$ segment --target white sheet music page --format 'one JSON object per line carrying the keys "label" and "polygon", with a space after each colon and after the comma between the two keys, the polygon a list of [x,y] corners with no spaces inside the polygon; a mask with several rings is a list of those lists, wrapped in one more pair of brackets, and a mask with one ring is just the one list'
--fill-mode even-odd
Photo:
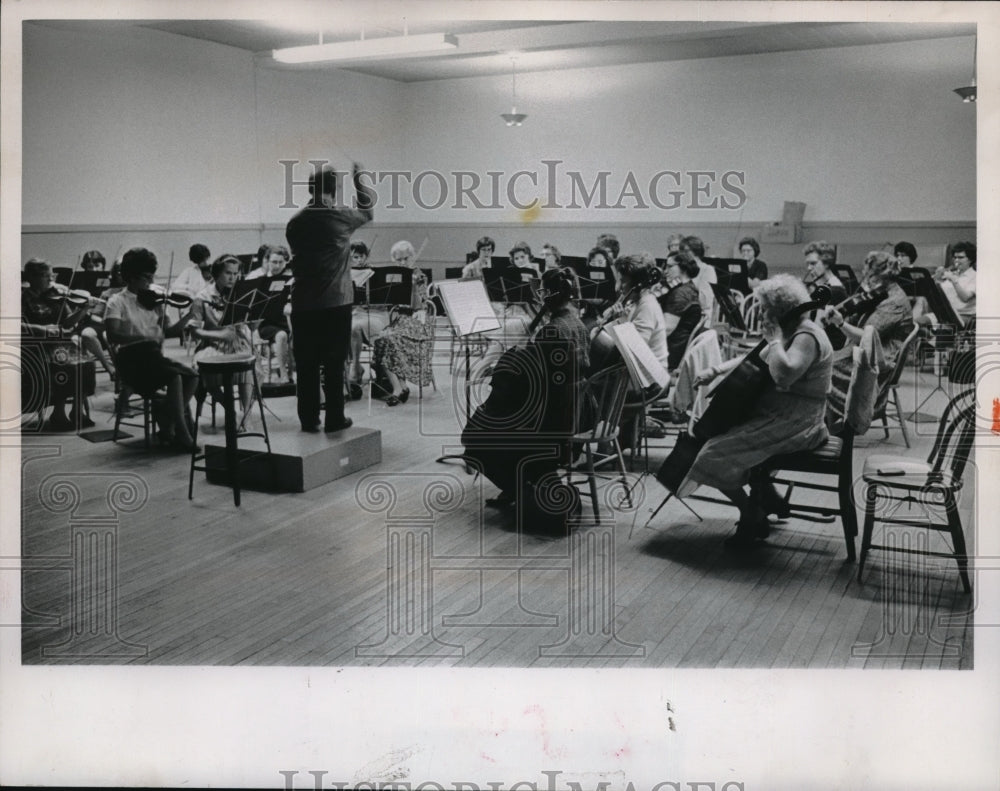
{"label": "white sheet music page", "polygon": [[446,310],[460,337],[471,334],[499,329],[501,325],[490,302],[483,282],[478,280],[471,281],[446,281],[438,284],[438,291]]}

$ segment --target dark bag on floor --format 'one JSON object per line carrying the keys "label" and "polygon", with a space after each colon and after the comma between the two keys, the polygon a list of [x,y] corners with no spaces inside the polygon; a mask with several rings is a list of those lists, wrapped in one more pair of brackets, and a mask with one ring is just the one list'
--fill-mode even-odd
{"label": "dark bag on floor", "polygon": [[519,527],[523,532],[561,535],[565,535],[573,524],[577,522],[582,511],[580,494],[576,488],[561,481],[556,473],[544,476],[535,483],[526,483],[523,487],[518,501]]}

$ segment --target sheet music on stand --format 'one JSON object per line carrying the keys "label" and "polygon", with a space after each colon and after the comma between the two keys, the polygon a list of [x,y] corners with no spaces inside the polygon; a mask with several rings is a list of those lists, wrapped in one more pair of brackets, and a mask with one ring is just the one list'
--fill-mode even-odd
{"label": "sheet music on stand", "polygon": [[436,286],[448,316],[455,327],[459,337],[500,329],[501,323],[497,318],[488,296],[483,282],[478,280],[469,281],[443,281]]}
{"label": "sheet music on stand", "polygon": [[289,293],[290,277],[282,276],[274,276],[239,281],[234,285],[226,305],[221,324],[228,325],[246,322],[258,322],[268,318],[271,323],[279,324],[283,322],[283,309]]}
{"label": "sheet music on stand", "polygon": [[351,277],[353,284],[356,288],[361,288],[370,280],[374,273],[373,268],[351,268]]}
{"label": "sheet music on stand", "polygon": [[613,339],[623,358],[634,384],[643,390],[654,384],[664,389],[670,381],[670,376],[662,364],[656,357],[630,321],[615,325],[610,325],[605,328]]}

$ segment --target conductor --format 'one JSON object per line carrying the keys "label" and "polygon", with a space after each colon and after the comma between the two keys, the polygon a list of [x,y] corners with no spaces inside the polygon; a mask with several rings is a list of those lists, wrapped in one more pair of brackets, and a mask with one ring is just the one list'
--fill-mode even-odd
{"label": "conductor", "polygon": [[353,288],[350,272],[350,237],[356,229],[372,220],[375,192],[360,180],[361,165],[355,161],[352,172],[357,208],[348,208],[343,200],[337,204],[338,173],[328,165],[314,172],[309,181],[310,203],[290,220],[286,228],[286,237],[293,256],[291,264],[294,277],[291,294],[291,321],[294,340],[294,355],[298,373],[297,394],[297,409],[302,431],[313,433],[320,432],[320,367],[323,369],[322,385],[325,401],[324,431],[330,433],[351,427],[352,421],[344,415],[344,367],[350,344]]}

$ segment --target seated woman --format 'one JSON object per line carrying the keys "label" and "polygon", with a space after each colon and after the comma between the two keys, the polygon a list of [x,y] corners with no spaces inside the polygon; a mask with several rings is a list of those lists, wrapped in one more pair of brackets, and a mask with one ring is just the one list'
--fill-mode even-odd
{"label": "seated woman", "polygon": [[161,438],[180,450],[190,451],[194,444],[191,432],[189,403],[198,385],[199,376],[192,368],[163,356],[162,344],[165,337],[179,337],[192,314],[186,313],[176,323],[169,324],[163,303],[148,307],[140,299],[140,294],[147,291],[152,284],[157,266],[156,255],[144,248],[132,248],[122,257],[122,275],[126,289],[109,298],[105,319],[108,341],[117,348],[119,377],[135,392],[146,397],[152,396],[161,386],[167,388],[164,414],[160,415]]}
{"label": "seated woman", "polygon": [[677,370],[692,333],[702,316],[698,289],[692,280],[698,275],[699,267],[697,262],[690,254],[679,252],[668,257],[664,275],[666,282],[664,289],[658,295],[658,301],[663,312],[668,351],[667,369],[671,372]]}
{"label": "seated woman", "polygon": [[759,258],[760,252],[759,242],[752,237],[746,237],[740,240],[738,247],[741,256],[746,262],[748,266],[748,284],[751,290],[755,288],[768,277],[768,271],[766,263]]}
{"label": "seated woman", "polygon": [[543,306],[532,326],[532,337],[526,345],[515,347],[505,352],[494,367],[489,396],[470,419],[462,435],[466,456],[477,462],[484,475],[501,490],[499,497],[487,502],[494,505],[513,504],[519,488],[535,487],[543,477],[554,472],[559,465],[568,461],[569,439],[574,429],[576,388],[587,367],[587,332],[571,303],[578,286],[574,273],[570,269],[548,270],[542,276]]}
{"label": "seated woman", "polygon": [[542,249],[542,254],[545,262],[544,267],[545,271],[552,269],[559,269],[561,266],[561,254],[558,248],[550,243],[546,243]]}
{"label": "seated woman", "polygon": [[[199,342],[195,356],[196,361],[199,353],[211,348],[226,353],[245,350],[249,353],[252,349],[250,332],[246,324],[223,326],[227,302],[231,299],[231,292],[240,275],[241,263],[234,254],[222,254],[211,265],[212,282],[199,292],[191,307],[189,325]],[[240,401],[245,415],[251,402],[252,384],[251,378],[241,373],[238,379]]]}
{"label": "seated woman", "polygon": [[[391,247],[391,257],[394,265],[410,267],[413,271],[413,288],[409,315],[400,315],[374,339],[372,360],[378,379],[384,379],[391,390],[385,401],[388,406],[395,406],[408,400],[409,390],[404,383],[411,382],[423,385],[430,384],[432,374],[429,357],[429,345],[423,342],[430,340],[424,305],[427,295],[427,278],[416,265],[416,252],[410,241],[400,240]],[[426,359],[421,366],[421,355]]]}
{"label": "seated woman", "polygon": [[[602,277],[613,281],[615,277],[611,264],[614,259],[610,251],[606,248],[597,245],[589,251],[587,257],[587,267],[591,277],[599,284],[606,282],[597,278]],[[597,322],[600,312],[607,304],[596,298],[585,299],[581,304],[582,318],[586,324],[591,327]]]}
{"label": "seated woman", "polygon": [[834,245],[824,241],[816,241],[806,245],[803,252],[808,272],[803,280],[810,294],[818,286],[823,285],[831,290],[830,304],[838,304],[848,297],[845,285],[832,273],[832,267],[836,260],[836,249]]}
{"label": "seated woman", "polygon": [[977,246],[970,242],[958,242],[952,246],[952,259],[950,267],[939,269],[934,276],[961,321],[965,324],[976,317],[976,302]]}
{"label": "seated woman", "polygon": [[[763,334],[769,343],[762,356],[775,383],[765,391],[753,406],[750,417],[742,424],[707,441],[699,452],[679,492],[690,493],[697,483],[717,488],[739,509],[740,515],[736,533],[726,543],[731,550],[745,551],[769,533],[766,512],[773,506],[768,500],[776,494],[770,488],[753,490],[749,496],[744,488],[756,466],[775,455],[813,449],[822,445],[829,437],[824,418],[833,365],[833,349],[823,328],[795,310],[809,301],[809,295],[803,283],[788,275],[779,275],[761,283],[756,292],[761,305]],[[739,364],[741,357],[699,374],[697,384],[704,385]]]}
{"label": "seated woman", "polygon": [[468,280],[483,279],[483,271],[492,267],[492,257],[495,251],[495,241],[487,235],[477,240],[476,245],[477,258],[467,264],[463,268],[461,276],[461,280]]}
{"label": "seated woman", "polygon": [[[22,335],[24,340],[21,351],[26,360],[22,382],[27,385],[30,379],[28,358],[36,365],[45,367],[45,378],[51,392],[30,394],[35,398],[40,397],[51,403],[53,410],[44,427],[45,431],[68,431],[79,425],[87,428],[95,426],[90,417],[85,396],[93,394],[93,385],[79,364],[78,345],[82,339],[76,334],[77,328],[87,315],[88,304],[74,305],[66,301],[64,293],[53,288],[51,268],[47,262],[34,258],[25,263],[24,273],[27,283],[21,294]],[[64,384],[54,372],[55,368],[69,379]],[[31,342],[27,339],[58,339],[49,343]],[[65,410],[67,401],[72,401],[68,418]],[[93,380],[93,368],[91,363],[89,378]]]}
{"label": "seated woman", "polygon": [[[879,372],[879,389],[890,376],[904,341],[913,329],[912,308],[907,296],[898,283],[900,268],[896,257],[881,251],[871,251],[865,258],[860,290],[873,298],[860,301],[857,308],[845,308],[844,313],[832,306],[821,312],[821,323],[840,329],[849,344],[853,345],[862,337],[864,328],[870,326],[874,327],[880,339],[886,365]],[[853,367],[852,355],[839,354],[833,369],[832,388],[828,396],[827,423],[832,429],[842,420]]]}
{"label": "seated woman", "polygon": [[[371,344],[378,335],[385,330],[389,323],[389,309],[383,305],[369,306],[366,299],[361,303],[356,295],[352,315],[351,336],[347,377],[349,398],[356,400],[362,397],[362,382],[363,372],[360,360],[361,352],[364,344]],[[371,269],[368,260],[370,252],[366,244],[360,241],[352,241],[350,247],[351,269]]]}
{"label": "seated woman", "polygon": [[[266,313],[257,330],[257,334],[261,341],[272,343],[278,370],[278,380],[293,381],[291,362],[289,351],[289,325],[290,303],[286,302],[283,315],[271,318]],[[259,251],[259,259],[263,264],[248,274],[246,280],[262,277],[277,277],[283,275],[290,276],[290,271],[285,273],[291,257],[287,247],[280,245],[263,245]]]}
{"label": "seated woman", "polygon": [[631,322],[659,362],[668,370],[669,352],[667,341],[667,324],[662,310],[653,290],[661,281],[662,275],[651,253],[642,253],[622,256],[616,259],[614,265],[619,281],[619,296],[617,301],[603,312],[600,323],[591,330],[592,347],[591,352],[593,370],[599,370],[617,358],[611,352],[615,348],[607,333],[602,330],[605,325]]}

